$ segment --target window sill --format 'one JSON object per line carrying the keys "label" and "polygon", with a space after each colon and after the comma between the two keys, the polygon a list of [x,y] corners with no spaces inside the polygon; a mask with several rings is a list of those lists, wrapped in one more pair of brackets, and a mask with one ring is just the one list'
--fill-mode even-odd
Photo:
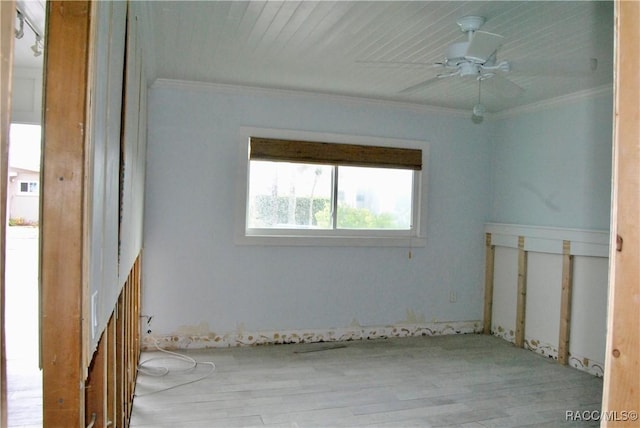
{"label": "window sill", "polygon": [[292,236],[249,235],[237,236],[235,242],[238,245],[273,246],[313,246],[352,247],[401,247],[405,248],[422,247],[426,247],[426,238],[422,237],[355,236]]}

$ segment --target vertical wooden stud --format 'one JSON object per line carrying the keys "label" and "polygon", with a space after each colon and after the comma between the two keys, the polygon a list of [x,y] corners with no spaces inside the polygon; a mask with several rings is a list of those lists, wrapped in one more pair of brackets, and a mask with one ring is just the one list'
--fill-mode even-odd
{"label": "vertical wooden stud", "polygon": [[102,335],[98,343],[98,347],[94,353],[90,367],[88,377],[85,386],[85,404],[86,424],[93,422],[92,427],[97,428],[103,428],[107,425],[105,424],[106,416],[105,412],[106,408],[106,397],[107,381],[106,377],[107,365],[107,358],[108,336],[106,330]]}
{"label": "vertical wooden stud", "polygon": [[116,376],[115,372],[116,368],[116,361],[115,324],[115,319],[117,312],[117,305],[109,320],[104,334],[107,336],[106,353],[106,407],[105,411],[106,415],[107,426],[114,427],[116,423],[115,405],[116,399],[115,391],[116,393]]}
{"label": "vertical wooden stud", "polygon": [[115,369],[115,398],[116,396],[115,411],[116,419],[114,423],[116,427],[124,427],[124,404],[125,400],[124,375],[124,345],[123,341],[124,333],[124,311],[123,292],[121,292],[117,302],[115,317],[115,350],[116,354]]}
{"label": "vertical wooden stud", "polygon": [[[640,181],[639,177],[640,153],[640,78],[637,65],[640,61],[639,27],[640,17],[640,3],[635,1],[619,1],[615,1],[615,74],[614,103],[615,109],[614,126],[612,222],[611,232],[607,335],[605,362],[603,404],[603,415],[617,415],[619,419],[609,418],[602,420],[602,427],[638,427],[637,413],[633,414],[634,418],[629,418],[629,412],[640,412],[640,280],[640,227]],[[623,414],[627,415],[626,420],[620,420]],[[617,236],[621,238],[616,246]]]}
{"label": "vertical wooden stud", "polygon": [[486,261],[485,270],[485,284],[484,307],[484,319],[483,334],[491,334],[493,300],[494,276],[495,247],[492,243],[492,237],[491,233],[486,233],[485,239],[486,243],[485,252]]}
{"label": "vertical wooden stud", "polygon": [[525,240],[524,236],[519,236],[518,241],[518,272],[517,295],[516,325],[515,338],[515,345],[520,348],[524,348],[525,328],[526,302],[527,270],[527,253],[524,248]]}
{"label": "vertical wooden stud", "polygon": [[0,426],[5,427],[7,423],[7,390],[4,317],[5,309],[5,255],[7,199],[8,159],[9,134],[11,107],[12,66],[13,60],[15,9],[14,0],[0,2],[0,89],[0,218]]}
{"label": "vertical wooden stud", "polygon": [[85,154],[86,150],[85,133],[87,122],[88,58],[91,6],[89,1],[52,1],[47,2],[47,32],[45,53],[44,132],[42,183],[41,263],[42,317],[43,411],[43,424],[47,427],[64,427],[85,426],[84,404],[85,354],[83,338],[87,335],[90,321],[83,316],[83,303],[85,296],[83,268],[84,258]]}
{"label": "vertical wooden stud", "polygon": [[562,268],[561,302],[560,325],[558,352],[558,362],[564,365],[568,365],[571,316],[572,293],[573,275],[573,257],[570,253],[570,241],[565,240],[563,243]]}

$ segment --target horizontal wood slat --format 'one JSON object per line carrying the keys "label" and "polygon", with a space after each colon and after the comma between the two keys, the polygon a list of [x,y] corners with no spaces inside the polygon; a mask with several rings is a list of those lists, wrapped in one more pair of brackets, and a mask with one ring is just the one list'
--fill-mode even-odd
{"label": "horizontal wood slat", "polygon": [[306,163],[338,164],[342,165],[375,167],[422,170],[422,150],[418,149],[373,146],[349,144],[273,139],[257,137],[250,137],[250,160],[284,161]]}

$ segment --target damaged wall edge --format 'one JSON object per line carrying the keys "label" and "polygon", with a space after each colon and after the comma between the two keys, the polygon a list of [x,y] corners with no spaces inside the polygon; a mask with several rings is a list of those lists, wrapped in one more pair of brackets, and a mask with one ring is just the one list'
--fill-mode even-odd
{"label": "damaged wall edge", "polygon": [[153,351],[157,346],[163,349],[196,349],[285,344],[332,342],[338,342],[371,339],[382,339],[400,337],[434,336],[458,334],[474,334],[481,333],[483,327],[482,320],[468,321],[441,322],[408,324],[396,324],[385,326],[353,326],[338,328],[322,329],[265,330],[250,332],[244,331],[219,334],[212,332],[208,334],[192,335],[186,334],[148,335],[142,339],[142,351]]}

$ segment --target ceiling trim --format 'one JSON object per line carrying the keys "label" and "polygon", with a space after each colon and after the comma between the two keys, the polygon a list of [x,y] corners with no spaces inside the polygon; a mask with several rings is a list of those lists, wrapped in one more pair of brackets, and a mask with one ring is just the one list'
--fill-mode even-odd
{"label": "ceiling trim", "polygon": [[296,99],[313,99],[348,104],[367,105],[381,107],[391,107],[411,111],[417,113],[443,114],[470,119],[470,110],[466,109],[462,110],[415,103],[408,103],[382,99],[341,95],[299,90],[279,89],[227,84],[158,78],[151,84],[151,88],[167,88],[208,90],[225,93],[247,95],[275,96]]}
{"label": "ceiling trim", "polygon": [[498,113],[487,115],[492,120],[498,120],[520,115],[527,114],[580,101],[589,98],[591,98],[607,94],[613,95],[613,83],[601,86],[568,94],[549,99],[543,100],[529,104],[512,108]]}

